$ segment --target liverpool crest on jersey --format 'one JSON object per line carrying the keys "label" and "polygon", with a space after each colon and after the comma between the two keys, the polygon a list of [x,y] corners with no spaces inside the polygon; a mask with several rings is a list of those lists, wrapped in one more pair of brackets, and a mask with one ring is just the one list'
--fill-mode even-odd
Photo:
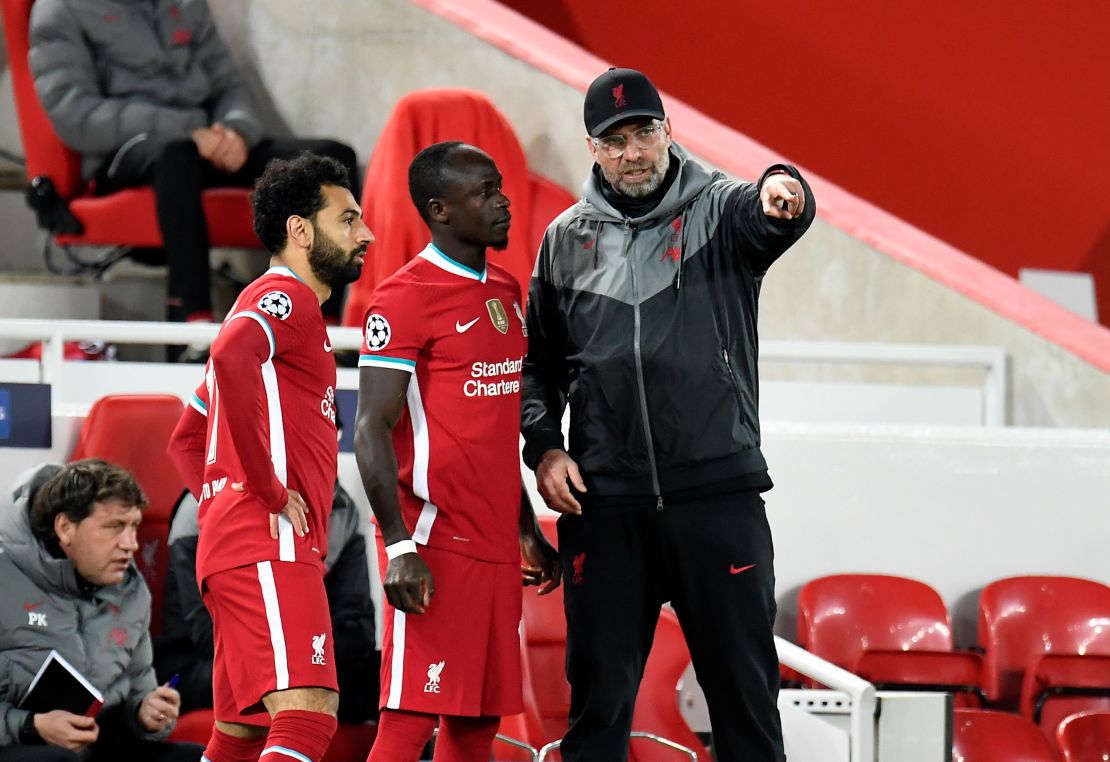
{"label": "liverpool crest on jersey", "polygon": [[509,320],[508,315],[500,299],[494,298],[486,302],[487,309],[493,324],[500,333],[507,334],[509,325]]}

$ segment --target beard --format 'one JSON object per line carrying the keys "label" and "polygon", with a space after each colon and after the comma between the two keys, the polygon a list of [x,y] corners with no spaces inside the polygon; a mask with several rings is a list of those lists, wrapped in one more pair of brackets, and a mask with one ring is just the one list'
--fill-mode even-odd
{"label": "beard", "polygon": [[[655,192],[662,185],[669,167],[670,159],[669,150],[664,150],[661,156],[654,162],[643,161],[637,162],[622,162],[612,174],[602,171],[605,178],[613,188],[623,195],[632,198],[643,198]],[[633,182],[624,179],[624,171],[649,168],[651,172],[645,179]]]}
{"label": "beard", "polygon": [[506,249],[509,242],[508,231],[506,228],[504,234],[494,240],[488,242],[488,248],[497,251],[502,251]]}
{"label": "beard", "polygon": [[367,245],[360,245],[348,253],[313,223],[314,235],[313,244],[308,253],[308,262],[314,274],[322,281],[334,289],[358,280],[362,271],[362,264],[356,261],[355,256],[365,256]]}
{"label": "beard", "polygon": [[495,251],[503,251],[508,247],[510,227],[495,226],[473,232],[458,232],[460,242],[479,248],[483,248]]}

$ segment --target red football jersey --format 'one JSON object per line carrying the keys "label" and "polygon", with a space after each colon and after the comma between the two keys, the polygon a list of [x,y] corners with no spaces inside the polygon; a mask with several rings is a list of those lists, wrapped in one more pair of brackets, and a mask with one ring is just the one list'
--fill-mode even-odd
{"label": "red football jersey", "polygon": [[480,273],[459,264],[431,245],[377,287],[367,312],[360,366],[399,369],[412,373],[405,409],[393,431],[393,442],[399,466],[399,495],[404,521],[415,542],[483,560],[514,563],[519,560],[518,521],[521,502],[519,455],[521,371],[526,345],[526,332],[519,286],[507,271],[491,263]]}
{"label": "red football jersey", "polygon": [[[241,292],[213,344],[204,381],[185,412],[170,448],[195,451],[184,456],[174,453],[177,463],[187,458],[193,475],[203,463],[203,474],[199,489],[198,581],[223,570],[269,560],[293,561],[320,565],[327,552],[327,527],[337,470],[338,447],[335,420],[336,369],[317,295],[287,267],[273,267]],[[287,488],[300,492],[308,507],[309,534],[298,538],[286,516],[279,516],[279,539],[270,536],[268,513],[278,513],[288,501]],[[206,415],[203,446],[198,445],[196,412]],[[245,486],[243,493],[230,488],[237,481]],[[196,480],[186,473],[191,489],[197,490]]]}

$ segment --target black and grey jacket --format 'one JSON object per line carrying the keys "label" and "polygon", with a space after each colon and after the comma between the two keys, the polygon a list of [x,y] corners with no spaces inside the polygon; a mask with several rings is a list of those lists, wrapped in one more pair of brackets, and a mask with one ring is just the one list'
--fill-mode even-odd
{"label": "black and grey jacket", "polygon": [[[748,487],[767,467],[759,445],[756,306],[762,278],[769,266],[805,232],[816,214],[812,193],[793,166],[775,165],[756,183],[735,182],[701,167],[677,144],[671,145],[672,162],[679,162],[677,175],[657,207],[640,218],[626,219],[603,196],[595,173],[585,182],[583,199],[558,217],[545,232],[530,285],[527,322],[530,342],[523,370],[522,426],[525,462],[532,468],[545,450],[565,447],[560,422],[567,403],[570,407],[570,452],[594,495],[664,496],[732,482]],[[764,216],[758,195],[763,179],[774,170],[785,170],[803,182],[807,200],[804,216],[793,222]]]}

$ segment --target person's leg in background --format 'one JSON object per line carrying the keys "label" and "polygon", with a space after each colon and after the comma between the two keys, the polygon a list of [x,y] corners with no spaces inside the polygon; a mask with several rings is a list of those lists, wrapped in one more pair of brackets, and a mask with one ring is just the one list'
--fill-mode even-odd
{"label": "person's leg in background", "polygon": [[436,727],[437,717],[430,714],[401,710],[383,709],[380,714],[377,731],[372,750],[367,758],[367,762],[416,762],[420,759],[421,753]]}
{"label": "person's leg in background", "polygon": [[[210,243],[201,198],[203,189],[214,187],[251,187],[271,159],[293,157],[307,151],[333,157],[347,168],[355,198],[362,194],[355,152],[351,147],[337,141],[322,139],[262,140],[251,150],[243,167],[234,174],[222,173],[200,157],[195,144],[190,140],[161,143],[141,141],[107,162],[97,175],[97,192],[106,193],[141,185],[151,185],[155,193],[157,212],[168,265],[167,298],[167,318],[172,321],[209,321],[213,319],[209,265]],[[325,318],[338,325],[343,295],[338,290],[324,306]]]}
{"label": "person's leg in background", "polygon": [[97,741],[89,747],[88,754],[80,758],[85,762],[115,762],[119,760],[142,760],[152,762],[197,762],[204,750],[202,746],[191,743],[179,743],[143,740],[135,736],[125,715],[127,708],[127,704],[119,704],[103,711],[97,718],[99,729]]}
{"label": "person's leg in background", "polygon": [[176,643],[164,645],[156,641],[155,648],[155,669],[160,683],[164,683],[177,676],[176,688],[181,696],[180,713],[184,713],[198,709],[212,708],[213,704],[213,665],[211,655],[206,658],[198,654],[184,651],[185,647]]}
{"label": "person's leg in background", "polygon": [[209,184],[207,175],[214,170],[200,157],[195,144],[190,139],[164,143],[141,141],[115,157],[97,175],[97,192],[106,193],[140,185],[152,185],[155,194],[157,214],[167,260],[167,319],[174,321],[212,321],[212,309],[210,289],[208,230],[201,201],[202,190]]}
{"label": "person's leg in background", "polygon": [[491,758],[491,747],[499,727],[501,717],[474,717],[442,716],[433,758],[434,762],[484,762]]}

